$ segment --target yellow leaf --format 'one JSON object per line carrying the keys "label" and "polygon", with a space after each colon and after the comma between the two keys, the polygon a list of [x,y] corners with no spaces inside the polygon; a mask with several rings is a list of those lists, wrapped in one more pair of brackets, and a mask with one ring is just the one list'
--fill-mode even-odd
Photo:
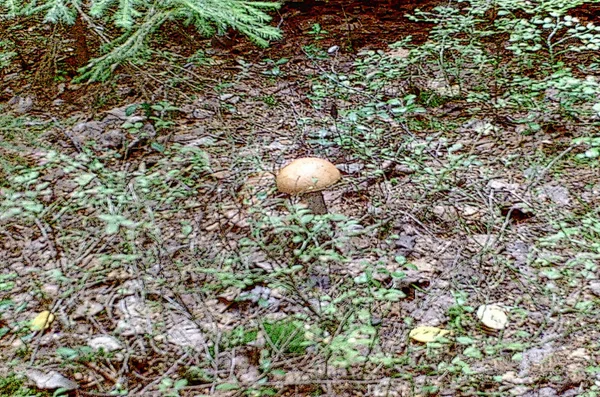
{"label": "yellow leaf", "polygon": [[436,327],[428,326],[421,326],[414,329],[409,333],[409,337],[414,340],[425,343],[434,341],[439,337],[441,337],[449,333],[451,331],[441,329]]}
{"label": "yellow leaf", "polygon": [[51,323],[54,321],[55,317],[51,312],[46,310],[40,313],[31,321],[30,328],[32,330],[38,331],[40,330],[49,328]]}

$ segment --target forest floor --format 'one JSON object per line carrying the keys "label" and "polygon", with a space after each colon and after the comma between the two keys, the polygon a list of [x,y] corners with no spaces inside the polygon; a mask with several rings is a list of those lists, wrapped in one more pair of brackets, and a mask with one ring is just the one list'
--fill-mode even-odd
{"label": "forest floor", "polygon": [[[124,65],[108,84],[74,84],[70,36],[60,28],[3,24],[0,43],[18,43],[17,55],[3,70],[0,123],[0,349],[0,395],[259,396],[600,396],[600,223],[599,120],[589,111],[600,91],[598,57],[563,57],[551,71],[571,79],[567,90],[558,84],[534,91],[511,80],[521,72],[530,85],[548,78],[538,57],[526,68],[512,60],[505,36],[477,47],[501,59],[492,70],[489,63],[457,62],[473,53],[449,47],[447,60],[441,57],[439,36],[429,36],[436,25],[407,19],[417,6],[432,12],[433,2],[289,1],[274,18],[286,36],[267,49],[256,48],[238,35],[202,40],[191,30],[172,26],[168,40],[145,66]],[[316,217],[275,188],[275,174],[292,159],[308,156],[327,158],[342,172],[342,181],[323,193],[330,213]],[[585,24],[596,10],[587,5],[571,11]]]}

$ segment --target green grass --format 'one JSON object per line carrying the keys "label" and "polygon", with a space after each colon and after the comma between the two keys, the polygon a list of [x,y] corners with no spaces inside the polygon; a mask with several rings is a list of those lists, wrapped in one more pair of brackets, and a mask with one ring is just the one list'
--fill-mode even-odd
{"label": "green grass", "polygon": [[20,377],[13,373],[11,373],[4,377],[0,377],[0,395],[4,396],[17,397],[47,397],[52,396],[52,393],[41,391],[37,391],[25,386],[25,378]]}

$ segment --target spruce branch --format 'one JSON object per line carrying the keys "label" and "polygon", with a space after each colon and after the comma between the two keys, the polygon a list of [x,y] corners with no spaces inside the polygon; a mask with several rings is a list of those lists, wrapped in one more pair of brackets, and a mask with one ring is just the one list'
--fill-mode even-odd
{"label": "spruce branch", "polygon": [[267,25],[272,19],[268,12],[280,8],[279,2],[244,0],[90,0],[86,3],[79,0],[32,0],[23,2],[19,0],[0,0],[0,17],[14,17],[22,15],[45,14],[44,22],[73,24],[78,13],[106,42],[107,36],[102,33],[102,28],[91,21],[93,17],[100,23],[108,20],[121,31],[121,35],[102,46],[103,55],[92,60],[82,69],[77,81],[101,81],[107,79],[117,67],[125,62],[139,65],[150,57],[149,36],[160,28],[166,21],[179,21],[185,24],[194,26],[201,35],[208,36],[225,32],[229,29],[237,30],[259,46],[267,46],[269,42],[281,38],[279,28]]}

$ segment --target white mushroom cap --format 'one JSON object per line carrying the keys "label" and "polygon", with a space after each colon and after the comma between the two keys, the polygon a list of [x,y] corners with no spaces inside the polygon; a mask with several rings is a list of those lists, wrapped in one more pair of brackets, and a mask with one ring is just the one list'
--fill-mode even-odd
{"label": "white mushroom cap", "polygon": [[326,160],[318,158],[300,158],[292,162],[283,168],[279,173],[276,180],[278,190],[284,193],[293,194],[300,194],[320,191],[332,185],[340,179],[341,175],[339,171],[333,164]]}

